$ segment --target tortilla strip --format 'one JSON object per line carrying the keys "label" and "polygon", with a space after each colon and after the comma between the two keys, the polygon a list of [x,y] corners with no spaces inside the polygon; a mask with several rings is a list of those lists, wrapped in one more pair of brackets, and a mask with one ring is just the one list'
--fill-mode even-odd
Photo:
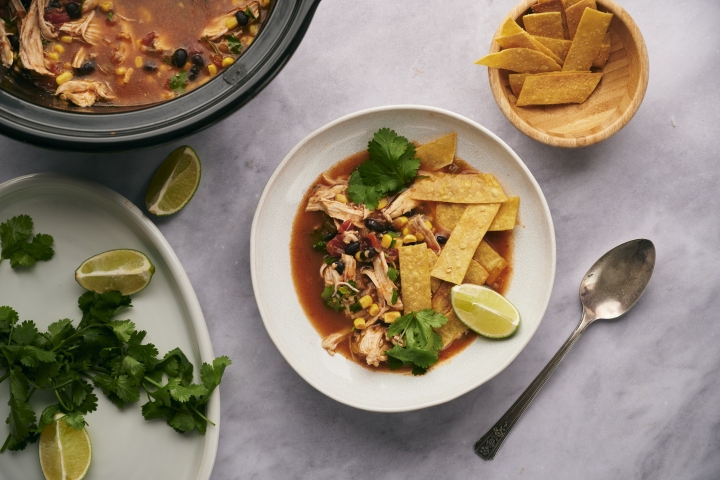
{"label": "tortilla strip", "polygon": [[570,40],[574,39],[576,32],[584,11],[587,8],[591,8],[597,10],[597,6],[595,0],[581,0],[572,6],[566,9],[566,14],[569,37]]}
{"label": "tortilla strip", "polygon": [[469,265],[465,276],[462,283],[467,284],[484,285],[490,273],[482,267],[476,260],[471,260]]}
{"label": "tortilla strip", "polygon": [[586,72],[574,72],[576,75],[529,75],[525,78],[516,106],[545,105],[552,105],[570,103],[583,103],[595,89],[603,74]]}
{"label": "tortilla strip", "polygon": [[448,230],[453,230],[460,219],[467,205],[468,204],[448,203],[441,203],[436,204],[435,218],[436,222]]}
{"label": "tortilla strip", "polygon": [[454,132],[431,142],[423,145],[417,148],[415,157],[421,160],[420,169],[427,171],[435,171],[453,163],[456,147],[457,133]]}
{"label": "tortilla strip", "polygon": [[399,247],[398,251],[399,253],[400,271],[402,284],[402,300],[404,308],[404,315],[413,312],[417,312],[426,309],[432,308],[432,297],[430,285],[430,270],[428,264],[428,260],[427,247],[425,243],[420,243],[415,245]]}
{"label": "tortilla strip", "polygon": [[[438,259],[438,255],[431,249],[427,249],[428,255],[428,264],[430,271],[431,271]],[[436,278],[431,276],[430,279],[431,291],[434,295],[442,284],[442,280]]]}
{"label": "tortilla strip", "polygon": [[488,231],[498,231],[513,230],[516,224],[517,214],[519,209],[520,197],[516,196],[514,197],[508,197],[508,201],[501,204],[500,208],[489,228]]}
{"label": "tortilla strip", "polygon": [[507,261],[500,256],[484,239],[479,245],[474,253],[473,258],[475,260],[484,268],[488,271],[489,275],[485,282],[489,285],[492,285],[508,265]]}
{"label": "tortilla strip", "polygon": [[508,17],[503,24],[500,35],[498,36],[509,36],[514,34],[521,33],[523,30],[515,20],[509,17]]}
{"label": "tortilla strip", "polygon": [[511,48],[495,53],[489,54],[474,63],[490,67],[500,68],[520,73],[538,73],[562,70],[560,65],[550,57],[536,50],[524,48]]}
{"label": "tortilla strip", "polygon": [[453,311],[451,300],[451,289],[453,285],[447,282],[441,281],[441,285],[437,291],[433,296],[432,301],[432,308],[437,312],[445,315],[449,312]]}
{"label": "tortilla strip", "polygon": [[562,70],[565,71],[588,71],[599,52],[613,15],[588,8],[585,8],[580,22]]}
{"label": "tortilla strip", "polygon": [[536,36],[534,39],[549,49],[558,57],[564,62],[571,45],[573,41],[567,40]]}
{"label": "tortilla strip", "polygon": [[511,74],[508,76],[509,82],[511,89],[516,96],[520,95],[522,88],[527,77],[533,75],[573,75],[577,73],[590,73],[588,72],[548,72],[550,73],[536,74]]}
{"label": "tortilla strip", "polygon": [[604,67],[608,60],[611,48],[611,37],[610,33],[607,33],[604,39],[599,52],[592,64],[593,67],[602,68]]}
{"label": "tortilla strip", "polygon": [[473,256],[481,241],[500,207],[499,203],[493,204],[474,204],[467,207],[460,220],[453,231],[441,253],[439,258],[431,272],[432,276],[459,285],[464,279]]}
{"label": "tortilla strip", "polygon": [[434,201],[454,203],[501,203],[506,201],[507,197],[493,176],[486,174],[451,174],[439,173],[432,176],[416,180],[412,187],[411,198],[417,200]]}
{"label": "tortilla strip", "polygon": [[530,35],[559,39],[564,39],[564,32],[562,20],[562,14],[559,12],[543,12],[545,13],[530,14],[524,15],[522,18],[525,29]]}
{"label": "tortilla strip", "polygon": [[451,310],[445,314],[448,320],[443,326],[435,330],[442,337],[442,346],[441,350],[443,350],[450,346],[452,343],[463,335],[468,332],[468,328],[458,319],[453,310]]}
{"label": "tortilla strip", "polygon": [[558,57],[549,49],[539,42],[533,39],[528,33],[523,31],[523,32],[513,35],[495,38],[495,40],[503,49],[518,48],[525,48],[538,51],[546,55],[551,58],[560,65],[562,65],[562,60]]}
{"label": "tortilla strip", "polygon": [[563,0],[547,0],[531,6],[533,13],[559,12],[562,17],[563,30],[564,36],[563,38],[568,39],[567,22],[565,14],[566,7]]}

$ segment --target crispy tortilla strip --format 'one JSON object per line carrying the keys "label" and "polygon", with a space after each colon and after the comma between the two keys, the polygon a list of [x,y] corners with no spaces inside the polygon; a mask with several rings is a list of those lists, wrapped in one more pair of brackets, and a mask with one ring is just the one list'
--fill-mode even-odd
{"label": "crispy tortilla strip", "polygon": [[[428,264],[430,271],[431,271],[438,259],[438,255],[431,249],[427,249],[428,255]],[[431,276],[430,279],[431,291],[434,295],[441,285],[443,281]]]}
{"label": "crispy tortilla strip", "polygon": [[495,38],[495,40],[503,49],[520,48],[524,48],[538,51],[546,55],[551,58],[560,65],[562,65],[562,60],[558,57],[549,49],[542,44],[533,39],[528,33],[523,31],[523,32],[513,35]]}
{"label": "crispy tortilla strip", "polygon": [[476,260],[471,260],[470,264],[468,268],[465,276],[462,283],[467,284],[484,285],[490,273],[482,267]]}
{"label": "crispy tortilla strip", "polygon": [[507,266],[508,264],[484,239],[479,245],[476,250],[473,257],[489,274],[486,283],[491,286]]}
{"label": "crispy tortilla strip", "polygon": [[444,315],[453,310],[451,302],[451,289],[453,285],[447,282],[441,281],[441,285],[435,293],[432,298],[432,307],[435,311]]}
{"label": "crispy tortilla strip", "polygon": [[563,71],[589,71],[600,50],[608,28],[613,15],[588,8],[585,8],[582,17],[563,67]]}
{"label": "crispy tortilla strip", "polygon": [[560,65],[550,57],[536,50],[524,48],[510,48],[497,53],[488,54],[475,62],[477,64],[484,65],[489,67],[500,68],[520,73],[538,73],[562,70]]}
{"label": "crispy tortilla strip", "polygon": [[565,3],[566,9],[577,3],[582,0],[565,0]]}
{"label": "crispy tortilla strip", "polygon": [[494,204],[474,204],[467,207],[460,220],[453,231],[441,253],[439,258],[431,272],[431,276],[459,285],[463,280],[476,250],[500,207],[499,203]]}
{"label": "crispy tortilla strip", "polygon": [[542,76],[530,75],[526,77],[516,104],[517,106],[544,105],[551,105],[571,103],[583,103],[594,90],[602,77],[602,73],[575,72],[575,75],[564,75]]}
{"label": "crispy tortilla strip", "polygon": [[[549,72],[550,73],[534,74],[510,74],[508,78],[511,89],[516,96],[519,96],[520,94],[526,78],[531,75],[574,75],[579,72]],[[581,72],[579,73],[590,73],[588,72]]]}
{"label": "crispy tortilla strip", "polygon": [[457,134],[454,132],[432,142],[422,145],[416,149],[416,158],[420,159],[421,163],[420,169],[427,171],[436,171],[452,163],[454,159],[456,147]]}
{"label": "crispy tortilla strip", "polygon": [[513,230],[516,224],[516,221],[519,208],[520,199],[519,195],[514,197],[508,197],[508,201],[502,204],[497,214],[489,228],[488,231],[498,231]]}
{"label": "crispy tortilla strip", "polygon": [[428,264],[428,260],[427,247],[425,243],[420,244],[400,247],[398,250],[399,254],[400,270],[402,282],[402,300],[405,314],[412,312],[417,312],[425,309],[432,308],[432,297],[430,285],[430,270]]}
{"label": "crispy tortilla strip", "polygon": [[502,203],[508,199],[496,179],[490,174],[451,174],[439,173],[430,177],[417,180],[412,187],[411,198],[418,200],[458,203]]}
{"label": "crispy tortilla strip", "polygon": [[468,204],[450,203],[441,203],[443,202],[437,204],[436,208],[435,221],[443,227],[449,230],[453,230],[459,221]]}
{"label": "crispy tortilla strip", "polygon": [[530,14],[523,16],[522,20],[526,31],[531,35],[559,39],[564,39],[564,33],[562,19],[562,14],[559,12],[546,12],[544,13]]}
{"label": "crispy tortilla strip", "polygon": [[572,41],[568,40],[543,37],[536,36],[538,37],[533,37],[534,39],[549,49],[558,57],[564,62],[565,59],[572,43]]}
{"label": "crispy tortilla strip", "polygon": [[443,345],[441,350],[443,350],[450,346],[453,342],[469,331],[467,327],[458,319],[453,310],[451,310],[444,315],[448,318],[448,321],[442,326],[435,331],[441,335]]}
{"label": "crispy tortilla strip", "polygon": [[585,9],[589,8],[597,10],[597,6],[595,0],[581,0],[572,6],[566,9],[566,14],[569,37],[570,40],[574,39],[575,34]]}
{"label": "crispy tortilla strip", "polygon": [[533,12],[534,13],[559,12],[562,17],[563,31],[564,35],[563,38],[568,39],[567,22],[565,14],[566,7],[564,0],[547,0],[534,5],[531,7]]}
{"label": "crispy tortilla strip", "polygon": [[611,48],[611,37],[610,33],[607,33],[602,43],[601,48],[596,57],[593,61],[592,65],[593,67],[602,68],[604,67],[608,60]]}
{"label": "crispy tortilla strip", "polygon": [[519,33],[523,31],[523,30],[515,20],[509,17],[505,21],[502,27],[501,32],[499,36],[507,36]]}

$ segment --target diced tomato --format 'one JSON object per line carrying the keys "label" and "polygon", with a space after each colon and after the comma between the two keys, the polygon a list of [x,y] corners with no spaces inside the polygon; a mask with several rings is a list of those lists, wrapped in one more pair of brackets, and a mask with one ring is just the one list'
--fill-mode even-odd
{"label": "diced tomato", "polygon": [[380,240],[378,239],[376,235],[372,234],[371,234],[367,237],[372,247],[378,251],[378,252],[382,251],[382,248]]}
{"label": "diced tomato", "polygon": [[198,54],[202,54],[206,51],[205,50],[197,41],[191,41],[187,46],[187,51],[190,56]]}
{"label": "diced tomato", "polygon": [[333,256],[338,257],[344,253],[345,244],[342,240],[339,235],[333,238],[333,239],[326,243],[326,249],[329,254]]}
{"label": "diced tomato", "polygon": [[222,68],[222,63],[223,57],[220,55],[212,55],[211,58],[212,63],[217,67],[220,68]]}
{"label": "diced tomato", "polygon": [[339,233],[342,233],[346,231],[350,230],[353,225],[351,220],[347,220],[343,222],[338,230]]}
{"label": "diced tomato", "polygon": [[53,9],[48,11],[44,13],[44,19],[55,26],[57,26],[70,21],[70,18],[66,11],[64,12],[57,9]]}
{"label": "diced tomato", "polygon": [[159,36],[156,32],[152,31],[144,36],[141,40],[141,44],[146,46],[150,46],[152,45],[154,40]]}

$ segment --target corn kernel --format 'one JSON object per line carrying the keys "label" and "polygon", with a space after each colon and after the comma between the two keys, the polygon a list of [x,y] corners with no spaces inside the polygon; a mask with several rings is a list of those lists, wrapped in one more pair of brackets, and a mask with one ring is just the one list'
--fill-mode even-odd
{"label": "corn kernel", "polygon": [[99,6],[99,8],[102,12],[107,13],[113,10],[113,2],[109,1],[108,1],[101,3]]}
{"label": "corn kernel", "polygon": [[116,75],[125,75],[126,71],[127,73],[127,68],[125,67],[120,67],[115,70]]}
{"label": "corn kernel", "polygon": [[62,45],[58,44],[54,44],[53,49],[54,47],[55,52],[61,54],[65,52],[65,48]]}
{"label": "corn kernel", "polygon": [[357,261],[360,262],[364,261],[362,254],[363,253],[362,251],[358,251],[354,256]]}
{"label": "corn kernel", "polygon": [[407,234],[409,235],[405,235],[403,239],[403,244],[417,243],[417,237],[411,234]]}
{"label": "corn kernel", "polygon": [[270,0],[260,0],[260,3],[261,7],[265,8],[269,6],[270,2]]}
{"label": "corn kernel", "polygon": [[374,316],[378,314],[380,309],[379,310],[379,306],[377,304],[373,303],[370,307],[368,311],[368,313],[372,316]]}
{"label": "corn kernel", "polygon": [[59,54],[55,52],[48,52],[50,53],[46,53],[46,57],[51,60],[54,61],[59,61]]}
{"label": "corn kernel", "polygon": [[258,34],[260,27],[260,25],[256,24],[254,24],[250,26],[249,31],[251,35],[255,36]]}
{"label": "corn kernel", "polygon": [[381,246],[386,249],[390,248],[390,246],[392,243],[393,237],[388,234],[384,234],[381,241]]}
{"label": "corn kernel", "polygon": [[343,194],[342,194],[339,193],[335,195],[334,199],[339,202],[344,203],[348,203],[348,201],[347,197]]}
{"label": "corn kernel", "polygon": [[70,44],[72,43],[73,39],[71,36],[63,36],[59,37],[59,38],[63,43]]}
{"label": "corn kernel", "polygon": [[141,68],[143,64],[143,60],[141,56],[137,56],[135,59],[135,65],[137,69]]}
{"label": "corn kernel", "polygon": [[392,225],[396,230],[400,230],[408,224],[408,218],[404,216],[400,216],[393,221]]}
{"label": "corn kernel", "polygon": [[217,72],[217,67],[213,64],[212,63],[208,65],[208,71],[210,75],[214,76]]}
{"label": "corn kernel", "polygon": [[402,235],[405,236],[409,235],[410,233],[410,231],[408,227],[407,227],[402,230]]}
{"label": "corn kernel", "polygon": [[230,66],[234,63],[234,59],[231,57],[224,57],[222,61],[222,65],[224,68],[228,68]]}
{"label": "corn kernel", "polygon": [[396,311],[390,311],[392,312],[388,312],[383,315],[383,321],[390,324],[395,322],[401,315],[401,313]]}
{"label": "corn kernel", "polygon": [[429,220],[425,220],[424,223],[426,227],[430,230],[432,230],[433,229],[433,225]]}
{"label": "corn kernel", "polygon": [[372,297],[370,295],[366,295],[364,296],[358,300],[359,303],[363,309],[370,307],[373,303]]}
{"label": "corn kernel", "polygon": [[66,82],[70,80],[73,76],[74,75],[70,72],[65,72],[56,77],[56,82],[59,86]]}
{"label": "corn kernel", "polygon": [[394,244],[393,248],[399,248],[399,247],[403,246],[403,240],[400,238],[396,238],[395,240],[395,244]]}
{"label": "corn kernel", "polygon": [[362,318],[356,318],[353,323],[355,327],[355,328],[359,328],[361,329],[365,327],[366,323],[364,319]]}
{"label": "corn kernel", "polygon": [[238,27],[238,22],[234,15],[226,20],[226,27],[230,30],[232,30]]}
{"label": "corn kernel", "polygon": [[417,242],[423,242],[425,239],[424,235],[421,233],[416,233],[415,235]]}
{"label": "corn kernel", "polygon": [[245,36],[241,37],[241,42],[244,47],[249,47],[252,42],[253,42],[254,38],[255,37],[248,36]]}
{"label": "corn kernel", "polygon": [[388,205],[388,199],[385,197],[384,197],[378,201],[377,210],[380,210],[384,208]]}

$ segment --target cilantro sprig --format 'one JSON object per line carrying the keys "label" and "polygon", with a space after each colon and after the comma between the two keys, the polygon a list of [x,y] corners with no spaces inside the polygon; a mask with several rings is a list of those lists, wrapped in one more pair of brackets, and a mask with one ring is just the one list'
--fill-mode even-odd
{"label": "cilantro sprig", "polygon": [[187,83],[187,71],[183,70],[174,75],[170,76],[169,86],[175,93],[179,95],[185,92],[185,90]]}
{"label": "cilantro sprig", "polygon": [[395,370],[404,366],[412,366],[412,375],[422,375],[433,365],[438,362],[438,352],[442,347],[442,337],[432,329],[442,327],[448,321],[447,317],[429,308],[418,312],[412,312],[397,319],[388,329],[388,336],[393,337],[397,335],[404,340],[405,346],[398,344],[386,352],[390,369]]}
{"label": "cilantro sprig", "polygon": [[12,268],[25,267],[32,267],[38,260],[46,261],[51,259],[54,255],[53,244],[53,237],[45,234],[37,234],[32,237],[33,227],[33,220],[28,215],[18,215],[0,224],[0,263],[5,259],[9,259]]}
{"label": "cilantro sprig", "polygon": [[389,128],[382,128],[375,133],[373,138],[368,145],[369,159],[359,166],[351,175],[349,181],[348,193],[351,201],[357,204],[365,204],[368,209],[374,210],[382,197],[396,191],[409,184],[416,177],[421,161],[415,157],[415,148],[412,143]]}
{"label": "cilantro sprig", "polygon": [[230,34],[225,37],[227,42],[227,46],[231,53],[238,55],[242,54],[242,48],[243,46],[241,41],[234,34]]}
{"label": "cilantro sprig", "polygon": [[[147,332],[137,330],[133,321],[115,319],[116,315],[131,306],[130,298],[113,291],[101,294],[86,292],[77,301],[83,316],[76,328],[68,318],[50,324],[46,332],[40,332],[32,320],[20,321],[17,312],[8,306],[0,307],[0,374],[0,383],[9,379],[10,411],[6,421],[11,431],[0,449],[21,450],[37,440],[44,427],[56,421],[54,417],[58,412],[69,426],[79,430],[86,426],[85,415],[97,409],[98,399],[94,392],[96,386],[119,408],[139,401],[143,391],[148,400],[141,409],[145,420],[161,418],[180,434],[195,430],[204,434],[208,423],[213,424],[206,416],[206,406],[213,392],[220,383],[225,369],[232,362],[226,357],[218,357],[211,364],[205,363],[200,367],[200,383],[193,383],[193,366],[179,348],[159,357],[157,348],[152,343],[143,343]],[[52,393],[57,403],[46,408],[38,418],[29,400],[38,390]]]}

